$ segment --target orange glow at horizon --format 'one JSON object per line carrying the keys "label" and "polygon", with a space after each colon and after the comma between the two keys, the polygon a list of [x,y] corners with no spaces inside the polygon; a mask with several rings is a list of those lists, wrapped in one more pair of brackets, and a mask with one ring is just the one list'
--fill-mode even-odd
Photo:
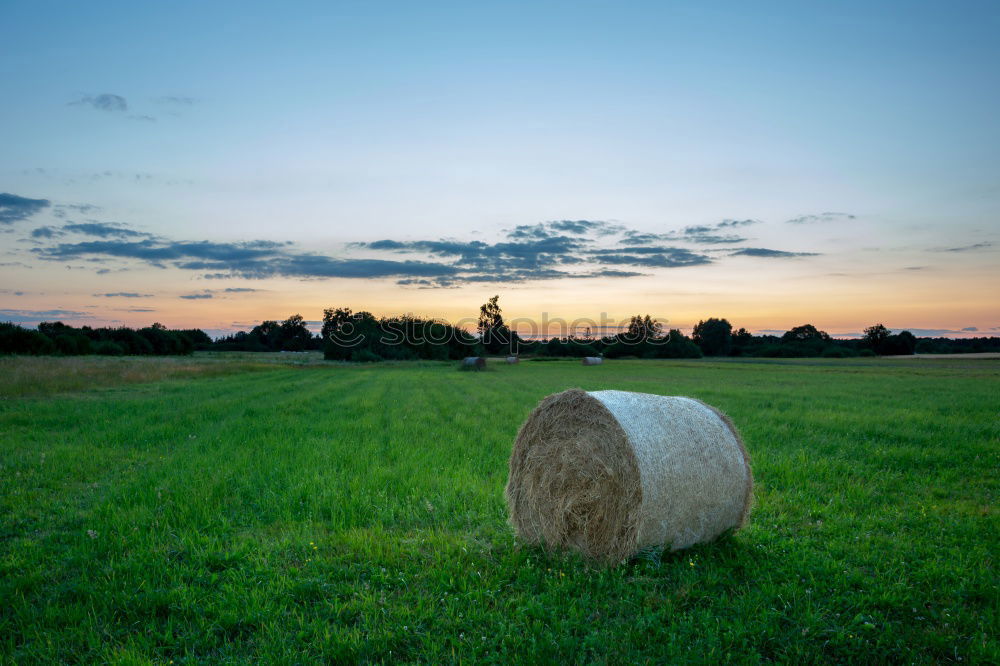
{"label": "orange glow at horizon", "polygon": [[[627,279],[555,280],[543,283],[465,286],[453,289],[416,289],[394,285],[393,280],[293,280],[239,281],[182,279],[168,284],[162,281],[163,271],[149,270],[131,272],[127,286],[117,280],[112,287],[106,277],[80,273],[70,286],[60,273],[35,272],[21,297],[4,299],[9,308],[76,311],[87,316],[70,324],[146,326],[156,320],[172,328],[202,328],[217,332],[249,329],[264,319],[282,319],[296,313],[311,321],[319,321],[326,306],[370,311],[378,316],[406,314],[439,319],[473,329],[481,303],[498,293],[506,320],[516,322],[521,333],[556,334],[600,323],[615,327],[635,314],[650,314],[668,328],[678,328],[687,333],[698,320],[725,316],[732,324],[755,332],[784,330],[808,322],[834,335],[858,333],[865,327],[881,321],[891,328],[948,329],[957,333],[973,325],[980,330],[969,335],[991,335],[1000,322],[995,289],[969,289],[968,284],[997,285],[992,266],[967,262],[925,271],[889,270],[874,276],[863,272],[831,276],[832,268],[819,262],[758,262],[748,257],[728,267],[700,266],[664,270],[655,275]],[[124,291],[140,295],[136,298],[94,296]],[[11,283],[10,269],[0,269],[7,285]],[[553,322],[547,331],[540,329],[544,321]],[[226,288],[256,291],[226,292]],[[181,298],[205,294],[209,298]],[[32,290],[48,293],[34,297]]]}

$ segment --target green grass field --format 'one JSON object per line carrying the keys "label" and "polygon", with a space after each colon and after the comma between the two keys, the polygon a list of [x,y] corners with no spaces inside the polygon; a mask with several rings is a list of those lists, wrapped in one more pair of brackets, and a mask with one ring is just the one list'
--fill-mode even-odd
{"label": "green grass field", "polygon": [[[528,362],[483,373],[459,373],[451,363],[360,366],[245,356],[185,360],[3,359],[0,462],[0,660],[7,662],[121,662],[130,663],[375,661],[748,662],[1000,662],[997,564],[1000,530],[996,505],[1000,464],[1000,362],[987,360],[614,361],[592,368],[569,362]],[[608,568],[518,545],[507,523],[503,494],[510,448],[519,425],[542,396],[571,387],[630,390],[699,398],[726,411],[741,429],[752,457],[757,489],[749,526],[731,538],[687,551]]]}

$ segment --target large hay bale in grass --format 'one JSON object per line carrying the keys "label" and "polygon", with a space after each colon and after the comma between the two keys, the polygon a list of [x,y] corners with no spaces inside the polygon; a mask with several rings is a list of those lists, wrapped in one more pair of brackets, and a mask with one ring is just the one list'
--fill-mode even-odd
{"label": "large hay bale in grass", "polygon": [[506,363],[509,364],[518,364],[519,362],[519,357],[515,356],[510,356],[506,357]]}
{"label": "large hay bale in grass", "polygon": [[486,359],[483,357],[465,357],[461,363],[461,369],[466,370],[480,370],[485,369],[486,363]]}
{"label": "large hay bale in grass", "polygon": [[676,550],[714,539],[746,522],[751,499],[752,479],[748,455],[732,422],[719,411],[695,399],[618,391],[587,392],[573,389],[546,397],[523,423],[513,447],[506,495],[512,525],[519,536],[528,543],[576,549],[591,557],[618,562],[646,549],[665,548]]}
{"label": "large hay bale in grass", "polygon": [[593,365],[599,365],[603,363],[603,357],[583,357],[582,361],[582,365],[588,366]]}

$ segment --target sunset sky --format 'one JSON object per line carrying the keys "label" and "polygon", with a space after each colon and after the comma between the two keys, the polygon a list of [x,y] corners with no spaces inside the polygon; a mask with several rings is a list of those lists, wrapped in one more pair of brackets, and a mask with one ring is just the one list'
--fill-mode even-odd
{"label": "sunset sky", "polygon": [[995,2],[807,3],[530,2],[96,3],[6,1],[1,4],[0,321],[198,327],[215,334],[298,313],[315,322],[325,307],[347,306],[380,314],[411,313],[460,321],[496,293],[508,319],[619,319],[642,312],[683,330],[712,315],[761,333],[809,322],[832,333],[851,334],[877,322],[923,335],[1000,335],[1000,4]]}

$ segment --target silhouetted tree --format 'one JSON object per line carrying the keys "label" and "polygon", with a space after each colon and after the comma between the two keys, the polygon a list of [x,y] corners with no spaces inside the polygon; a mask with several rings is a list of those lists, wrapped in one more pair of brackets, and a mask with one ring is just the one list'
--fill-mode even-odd
{"label": "silhouetted tree", "polygon": [[889,336],[891,332],[882,324],[880,323],[864,329],[864,336],[863,341],[865,346],[877,352],[879,348]]}
{"label": "silhouetted tree", "polygon": [[371,362],[385,360],[408,360],[412,359],[453,360],[472,355],[478,341],[468,332],[438,321],[426,320],[411,316],[387,317],[377,319],[369,312],[353,312],[348,308],[324,309],[323,333],[324,341],[324,357],[329,360],[347,360],[359,362]]}
{"label": "silhouetted tree", "polygon": [[710,318],[698,323],[694,328],[692,338],[706,356],[718,356],[728,354],[732,346],[731,324],[725,319]]}
{"label": "silhouetted tree", "polygon": [[756,341],[753,335],[745,328],[741,328],[733,332],[731,337],[732,341],[732,346],[730,351],[730,355],[737,356],[742,356],[747,354],[750,347],[754,345]]}
{"label": "silhouetted tree", "polygon": [[[349,308],[329,308],[324,310],[322,330],[324,357],[329,360],[351,360],[353,354],[360,354],[360,349],[367,349],[372,355],[371,346],[375,344],[374,338],[379,335],[377,328],[377,320],[370,312],[364,311],[355,313]],[[372,360],[366,355],[365,359],[359,358],[355,360]]]}
{"label": "silhouetted tree", "polygon": [[782,342],[807,342],[814,341],[829,342],[832,338],[824,331],[819,330],[814,326],[810,324],[797,326],[789,330],[781,338]]}
{"label": "silhouetted tree", "polygon": [[477,331],[484,349],[489,353],[498,353],[517,352],[518,336],[508,328],[504,322],[501,309],[498,303],[499,296],[495,295],[481,306],[477,327]]}
{"label": "silhouetted tree", "polygon": [[280,346],[279,349],[283,351],[304,351],[312,347],[313,338],[312,334],[308,329],[303,318],[300,314],[295,314],[283,321],[280,327],[279,342]]}
{"label": "silhouetted tree", "polygon": [[626,332],[629,341],[639,343],[659,337],[662,330],[662,325],[648,314],[643,316],[635,315],[631,317]]}
{"label": "silhouetted tree", "polygon": [[138,330],[138,334],[148,342],[153,354],[160,355],[190,354],[194,347],[187,338],[167,329],[162,324],[158,325],[155,325]]}
{"label": "silhouetted tree", "polygon": [[184,336],[187,337],[195,349],[200,350],[209,349],[212,344],[212,339],[205,332],[200,329],[183,329],[175,332]]}
{"label": "silhouetted tree", "polygon": [[477,327],[477,331],[481,336],[490,331],[504,326],[502,311],[498,303],[499,295],[495,295],[480,307],[480,313]]}
{"label": "silhouetted tree", "polygon": [[346,325],[354,319],[353,311],[349,308],[328,308],[323,310],[323,321],[321,331],[321,337],[325,340],[329,339],[331,335],[340,333]]}
{"label": "silhouetted tree", "polygon": [[908,331],[903,331],[898,334],[887,336],[874,351],[880,355],[892,356],[893,355],[913,355],[917,344],[916,338]]}
{"label": "silhouetted tree", "polygon": [[[691,340],[676,329],[672,329],[665,335],[659,335],[636,341],[627,331],[615,336],[602,339],[603,355],[609,358],[618,358],[630,356],[641,358],[698,358],[702,356],[702,352]],[[638,330],[633,332],[641,336],[650,330],[645,327],[645,318],[638,318],[643,325]],[[662,331],[659,324],[654,321],[656,332]]]}
{"label": "silhouetted tree", "polygon": [[41,332],[25,329],[18,325],[11,323],[0,323],[0,353],[7,354],[20,354],[41,355],[55,353],[56,349],[52,340]]}
{"label": "silhouetted tree", "polygon": [[279,348],[278,346],[280,338],[280,322],[273,320],[264,320],[250,331],[250,335],[255,338],[265,350],[273,351]]}
{"label": "silhouetted tree", "polygon": [[753,341],[753,335],[745,328],[741,327],[741,328],[732,333],[733,343],[739,346],[745,346],[749,344]]}
{"label": "silhouetted tree", "polygon": [[50,339],[54,344],[57,352],[64,355],[83,355],[92,353],[91,340],[80,330],[60,322],[43,322],[38,325],[38,331]]}

